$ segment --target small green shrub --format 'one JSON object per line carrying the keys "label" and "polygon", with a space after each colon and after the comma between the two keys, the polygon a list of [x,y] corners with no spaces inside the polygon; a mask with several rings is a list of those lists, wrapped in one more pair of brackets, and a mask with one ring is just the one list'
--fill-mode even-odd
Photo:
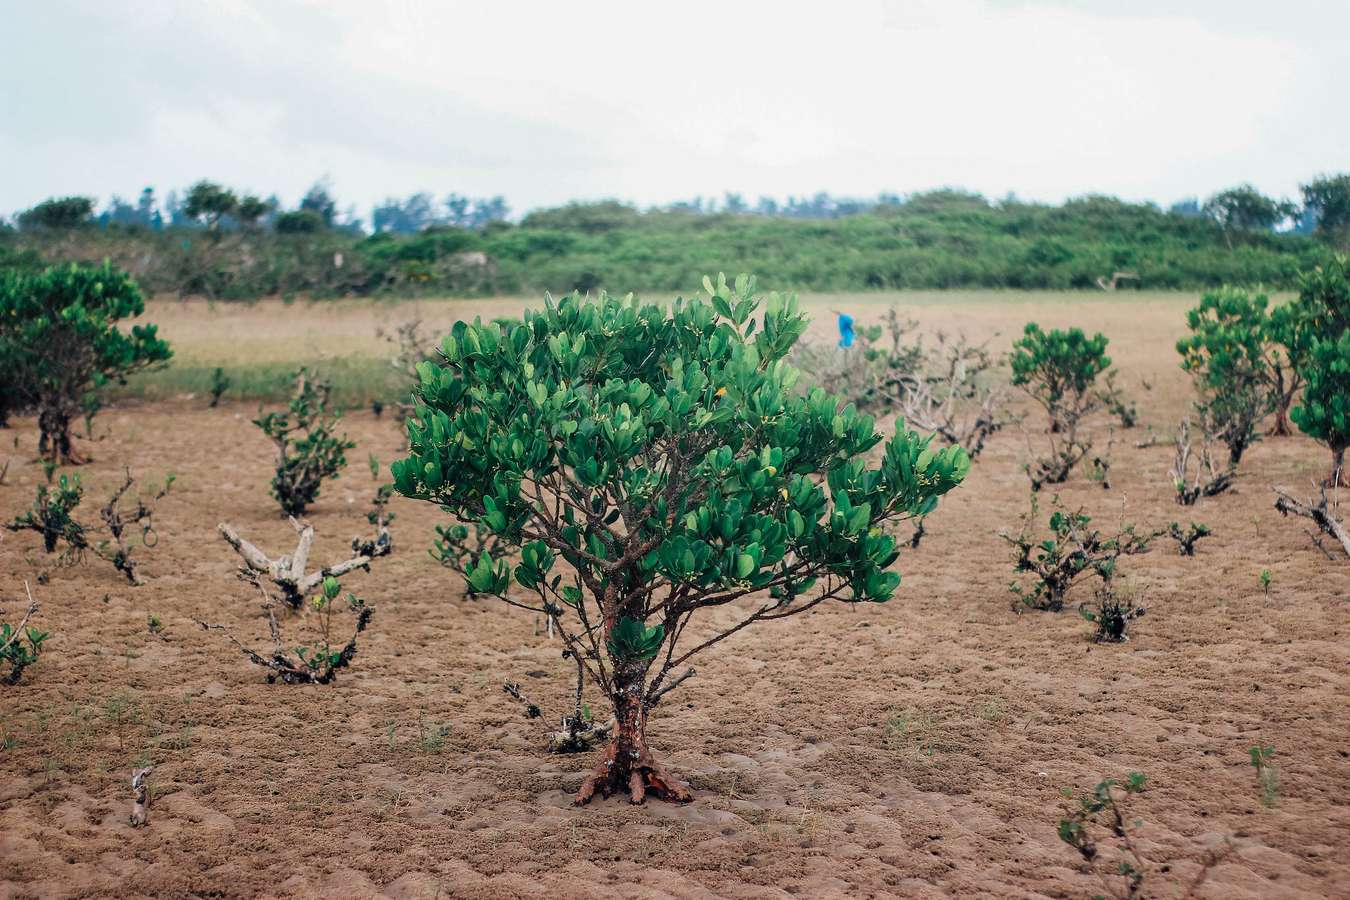
{"label": "small green shrub", "polygon": [[271,485],[272,493],[286,515],[298,517],[319,498],[323,481],[338,478],[346,463],[345,452],[357,445],[335,431],[339,416],[327,410],[331,388],[327,383],[314,379],[304,367],[296,373],[294,394],[285,413],[273,412],[253,421],[276,446],[276,469]]}
{"label": "small green shrub", "polygon": [[1324,481],[1328,487],[1350,486],[1350,472],[1346,468],[1346,451],[1350,444],[1350,328],[1335,338],[1314,338],[1310,344],[1304,377],[1306,381],[1301,405],[1292,410],[1291,417],[1301,431],[1326,445],[1332,453],[1331,467]]}
{"label": "small green shrub", "polygon": [[1195,556],[1195,545],[1201,539],[1212,535],[1212,531],[1206,524],[1191,522],[1186,530],[1183,530],[1177,522],[1171,522],[1168,527],[1168,535],[1177,541],[1180,555],[1191,557]]}
{"label": "small green shrub", "polygon": [[1014,345],[1009,358],[1013,385],[1020,388],[1046,411],[1049,422],[1049,454],[1029,462],[1026,469],[1034,492],[1044,485],[1063,483],[1091,450],[1092,442],[1082,431],[1086,418],[1103,407],[1103,396],[1096,379],[1110,368],[1111,361],[1105,352],[1109,340],[1099,333],[1090,338],[1079,328],[1045,331],[1035,322],[1025,325],[1023,336]]}
{"label": "small green shrub", "polygon": [[166,363],[172,354],[168,344],[157,336],[156,325],[138,324],[125,331],[118,327],[120,321],[142,315],[145,301],[131,277],[105,262],[102,266],[86,267],[75,264],[53,267],[34,274],[0,268],[0,371],[5,371],[6,391],[16,397],[18,408],[35,408],[38,414],[41,452],[54,462],[75,464],[84,460],[71,446],[70,422],[86,411],[88,399],[109,383],[124,383],[130,374]]}
{"label": "small green shrub", "polygon": [[217,367],[212,371],[209,390],[210,394],[209,408],[217,408],[225,392],[229,390],[234,381],[224,372],[223,367]]}
{"label": "small green shrub", "polygon": [[1015,549],[1014,567],[1015,573],[1031,575],[1030,583],[1013,579],[1008,588],[1017,598],[1012,608],[1019,611],[1022,607],[1055,612],[1062,610],[1070,588],[1084,575],[1097,575],[1108,587],[1114,575],[1119,557],[1147,553],[1159,532],[1140,533],[1133,524],[1123,524],[1115,535],[1108,536],[1091,527],[1092,519],[1080,510],[1070,512],[1061,507],[1058,496],[1051,501],[1056,508],[1049,518],[1050,537],[1038,540],[1034,535],[1040,508],[1033,494],[1030,511],[1022,519],[1021,529],[1016,536],[1003,531],[999,535]]}
{"label": "small green shrub", "polygon": [[40,630],[27,624],[37,609],[37,604],[33,601],[30,593],[27,611],[16,626],[0,621],[0,664],[9,665],[10,671],[0,678],[3,683],[10,685],[17,684],[26,668],[36,663],[42,651],[43,644],[49,637],[49,632]]}
{"label": "small green shrub", "polygon": [[1107,579],[1097,591],[1092,603],[1080,605],[1079,610],[1081,616],[1095,626],[1092,638],[1095,643],[1118,643],[1127,640],[1127,632],[1130,621],[1145,614],[1145,607],[1135,604],[1132,594],[1122,595],[1115,587],[1113,581]]}
{"label": "small green shrub", "polygon": [[1219,290],[1205,293],[1197,307],[1187,312],[1187,324],[1192,334],[1179,340],[1176,347],[1183,360],[1182,369],[1191,374],[1197,395],[1196,408],[1208,429],[1228,447],[1228,471],[1235,470],[1247,448],[1259,439],[1258,426],[1262,419],[1277,408],[1277,399],[1271,387],[1272,377],[1267,338],[1269,331],[1266,296],[1226,286]]}
{"label": "small green shrub", "polygon": [[59,561],[63,564],[78,563],[90,546],[85,527],[72,516],[84,496],[79,475],[68,476],[63,474],[55,484],[43,484],[38,486],[35,500],[31,508],[5,526],[11,532],[30,530],[41,534],[45,553],[53,554],[62,543],[66,544]]}
{"label": "small green shrub", "polygon": [[1109,340],[1099,333],[1090,338],[1079,328],[1045,331],[1035,322],[1025,325],[1023,337],[1015,342],[1009,359],[1013,385],[1021,388],[1047,412],[1051,432],[1065,431],[1101,405],[1101,395],[1097,388],[1097,377],[1110,369],[1111,359],[1105,353]]}
{"label": "small green shrub", "polygon": [[1147,864],[1130,835],[1141,823],[1129,814],[1127,799],[1144,791],[1147,779],[1143,774],[1131,771],[1123,782],[1104,778],[1092,791],[1075,798],[1071,789],[1065,788],[1062,793],[1066,801],[1065,816],[1060,819],[1057,831],[1061,840],[1076,850],[1087,864],[1095,869],[1099,864],[1100,842],[1113,840],[1118,846],[1118,858],[1115,865],[1107,868],[1101,877],[1109,884],[1110,876],[1117,876],[1123,880],[1123,893],[1117,895],[1132,899],[1142,897]]}
{"label": "small green shrub", "polygon": [[[342,669],[349,667],[356,654],[358,636],[368,627],[375,609],[353,593],[348,592],[345,604],[339,602],[341,584],[336,577],[328,576],[323,579],[319,590],[310,599],[312,615],[305,618],[315,623],[315,632],[307,642],[294,647],[294,656],[287,652],[282,636],[283,628],[276,615],[276,602],[256,579],[251,579],[264,598],[263,609],[267,616],[273,643],[273,651],[265,656],[238,641],[225,626],[197,621],[204,630],[219,630],[254,664],[267,670],[268,683],[280,682],[287,684],[330,684]],[[354,615],[353,632],[343,645],[334,644],[334,616],[340,606]]]}

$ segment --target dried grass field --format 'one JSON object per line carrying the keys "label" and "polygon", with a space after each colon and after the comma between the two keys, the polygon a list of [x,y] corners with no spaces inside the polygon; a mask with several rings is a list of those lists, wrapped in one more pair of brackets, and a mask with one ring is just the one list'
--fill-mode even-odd
{"label": "dried grass field", "polygon": [[[466,600],[463,583],[426,554],[441,513],[429,504],[394,499],[393,556],[343,581],[377,608],[352,668],[327,687],[272,684],[219,634],[202,632],[194,618],[222,623],[257,645],[268,631],[254,593],[232,575],[238,560],[215,531],[224,520],[268,550],[283,551],[295,537],[267,493],[272,447],[253,425],[256,398],[206,409],[203,374],[220,365],[257,397],[300,361],[336,372],[340,397],[364,404],[363,386],[389,376],[388,347],[374,331],[417,316],[436,329],[464,317],[517,313],[527,301],[217,305],[153,301],[146,316],[176,348],[175,367],[137,381],[96,421],[83,476],[92,509],[120,483],[124,465],[146,480],[178,479],[154,516],[160,543],[139,553],[147,585],[134,588],[103,562],[53,570],[37,590],[49,648],[16,686],[0,689],[0,897],[884,897],[1086,897],[1104,888],[1056,834],[1064,787],[1087,791],[1103,777],[1145,772],[1149,786],[1133,802],[1140,850],[1157,866],[1147,896],[1181,896],[1214,851],[1220,856],[1194,894],[1212,898],[1350,897],[1350,562],[1324,557],[1303,526],[1275,512],[1271,484],[1309,494],[1328,452],[1304,437],[1262,439],[1244,458],[1237,489],[1184,510],[1172,501],[1169,439],[1191,398],[1174,346],[1193,294],[952,293],[808,297],[816,338],[829,339],[832,308],[875,322],[892,302],[928,330],[962,331],[1004,350],[1026,321],[1104,331],[1142,424],[1116,434],[1110,491],[1077,475],[1058,493],[1102,522],[1206,521],[1215,532],[1187,559],[1167,540],[1121,563],[1120,580],[1147,610],[1123,645],[1094,645],[1080,615],[1012,611],[1010,548],[997,534],[1027,509],[1026,441],[1040,441],[1043,415],[1031,412],[995,436],[964,484],[941,502],[920,548],[901,554],[902,587],[889,604],[825,605],[802,617],[739,632],[696,660],[698,672],[652,714],[651,744],[696,795],[689,805],[598,800],[579,810],[570,801],[592,760],[544,752],[544,727],[501,689],[518,680],[551,721],[564,709],[574,670],[531,615],[488,599]],[[343,557],[378,483],[364,464],[372,454],[386,469],[402,447],[396,423],[360,407],[342,420],[357,447],[311,513],[318,559]],[[5,522],[28,506],[43,475],[32,418],[0,434],[0,462],[12,458],[0,495]],[[35,534],[5,534],[0,544],[0,620],[15,621],[23,612],[24,583],[49,567]],[[129,827],[131,769],[154,765],[150,827]],[[1248,755],[1251,746],[1274,746],[1279,791],[1268,806]]]}

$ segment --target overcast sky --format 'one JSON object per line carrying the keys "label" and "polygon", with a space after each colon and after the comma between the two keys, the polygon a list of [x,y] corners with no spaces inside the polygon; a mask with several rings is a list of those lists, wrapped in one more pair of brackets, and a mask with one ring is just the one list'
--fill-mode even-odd
{"label": "overcast sky", "polygon": [[953,0],[790,2],[398,2],[319,0],[0,0],[0,212],[11,212],[52,194],[135,195],[147,184],[163,191],[206,177],[293,203],[317,178],[328,175],[338,200],[368,218],[372,202],[421,190],[505,196],[516,212],[575,199],[615,197],[645,205],[733,190],[747,195],[906,193],[946,185],[1051,202],[1090,191],[1167,202],[1248,181],[1272,194],[1296,196],[1298,183],[1317,173],[1349,170],[1350,1],[1344,0]]}

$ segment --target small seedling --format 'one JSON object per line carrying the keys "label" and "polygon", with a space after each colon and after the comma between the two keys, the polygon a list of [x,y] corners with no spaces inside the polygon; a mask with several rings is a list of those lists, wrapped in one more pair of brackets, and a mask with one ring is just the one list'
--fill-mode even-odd
{"label": "small seedling", "polygon": [[[1143,886],[1148,863],[1132,840],[1132,833],[1142,822],[1129,816],[1126,799],[1143,792],[1147,778],[1142,773],[1131,772],[1122,784],[1113,779],[1104,779],[1091,791],[1075,799],[1072,790],[1066,788],[1061,791],[1066,801],[1065,816],[1058,823],[1058,835],[1062,841],[1075,849],[1108,887],[1112,887],[1110,876],[1123,878],[1124,898],[1138,898],[1143,896]],[[1099,869],[1099,841],[1112,839],[1118,842],[1119,857],[1115,865],[1103,871]]]}
{"label": "small seedling", "polygon": [[161,617],[153,612],[147,615],[147,625],[148,629],[152,635],[162,636],[164,630],[164,626]]}
{"label": "small seedling", "polygon": [[1272,760],[1275,753],[1275,747],[1252,746],[1249,750],[1251,765],[1255,768],[1262,793],[1262,804],[1268,808],[1274,806],[1278,796],[1278,783],[1277,774]]}
{"label": "small seedling", "polygon": [[367,462],[372,479],[376,480],[380,479],[381,466],[378,457],[373,453],[369,453]]}
{"label": "small seedling", "polygon": [[1169,524],[1167,534],[1177,542],[1180,555],[1191,557],[1195,556],[1195,545],[1200,539],[1213,535],[1211,530],[1206,524],[1191,522],[1184,532],[1176,521]]}
{"label": "small seedling", "polygon": [[10,666],[9,673],[0,678],[3,683],[10,685],[17,684],[25,668],[32,665],[38,660],[43,644],[48,638],[50,633],[28,625],[31,618],[39,609],[25,581],[25,589],[28,593],[28,606],[24,615],[17,625],[6,623],[0,623],[0,663]]}
{"label": "small seedling", "polygon": [[428,727],[423,717],[419,712],[419,731],[418,748],[422,753],[439,754],[444,748],[445,742],[451,731],[450,725],[432,725]]}
{"label": "small seedling", "polygon": [[296,384],[294,394],[286,412],[273,412],[253,421],[273,442],[276,449],[276,465],[271,492],[287,516],[299,516],[318,499],[323,481],[337,478],[346,464],[345,452],[357,445],[335,431],[339,416],[327,409],[332,385],[314,380],[304,367],[295,376]]}
{"label": "small seedling", "polygon": [[1271,573],[1269,569],[1262,569],[1259,576],[1260,582],[1266,595],[1269,594],[1272,577]]}
{"label": "small seedling", "polygon": [[[1099,391],[1099,397],[1108,412],[1117,418],[1122,428],[1129,429],[1134,428],[1138,423],[1138,410],[1136,402],[1125,394],[1124,390],[1116,384],[1117,371],[1112,369],[1106,372],[1104,376],[1104,385]],[[1144,385],[1146,390],[1151,389],[1146,381]]]}
{"label": "small seedling", "polygon": [[216,367],[212,372],[210,388],[210,408],[217,408],[224,394],[232,385],[232,380],[221,367]]}

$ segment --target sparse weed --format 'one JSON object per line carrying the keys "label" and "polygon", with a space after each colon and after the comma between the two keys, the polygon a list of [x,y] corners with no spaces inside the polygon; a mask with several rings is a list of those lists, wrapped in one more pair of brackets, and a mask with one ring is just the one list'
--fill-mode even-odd
{"label": "sparse weed", "polygon": [[1258,780],[1262,791],[1262,804],[1269,808],[1274,806],[1277,799],[1279,790],[1277,773],[1273,761],[1275,747],[1252,746],[1249,750],[1250,763],[1256,771]]}

